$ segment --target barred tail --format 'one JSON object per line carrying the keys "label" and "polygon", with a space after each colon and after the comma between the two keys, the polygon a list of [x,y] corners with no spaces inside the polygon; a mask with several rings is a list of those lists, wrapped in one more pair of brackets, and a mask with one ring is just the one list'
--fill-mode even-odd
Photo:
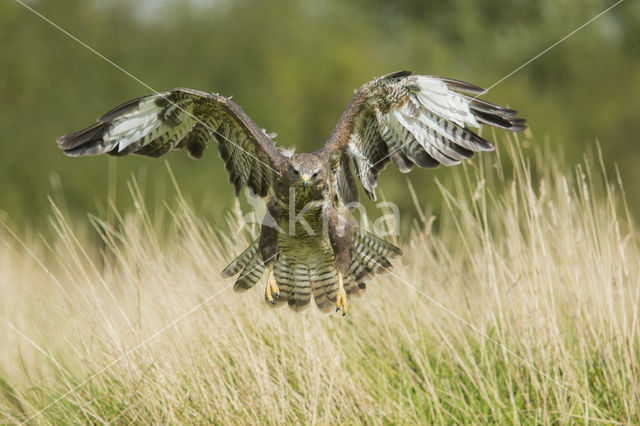
{"label": "barred tail", "polygon": [[311,290],[310,271],[308,265],[301,263],[294,263],[285,255],[281,254],[275,263],[274,270],[275,279],[280,291],[280,298],[276,303],[276,307],[287,301],[290,308],[296,311],[300,311],[307,307],[310,301],[311,295]]}
{"label": "barred tail", "polygon": [[[281,253],[274,262],[274,276],[280,292],[280,297],[276,302],[276,307],[286,303],[295,311],[301,311],[309,305],[312,293],[319,310],[330,312],[335,305],[338,282],[338,273],[334,263],[335,259],[332,252],[328,251],[319,263],[308,265]],[[365,281],[371,279],[376,273],[380,274],[390,271],[392,266],[389,260],[403,254],[398,247],[362,229],[354,229],[351,234],[353,246],[350,268],[344,280],[345,291],[351,296],[360,296],[366,289]],[[240,273],[234,285],[234,291],[239,292],[245,291],[252,287],[260,280],[265,268],[259,252],[259,239],[256,239],[235,259],[221,272],[223,276],[230,277]]]}
{"label": "barred tail", "polygon": [[318,309],[329,313],[335,305],[337,286],[337,272],[333,263],[334,259],[330,251],[327,258],[319,264],[313,264],[309,265],[297,262],[283,254],[276,260],[274,268],[275,278],[280,290],[280,299],[276,302],[276,306],[287,302],[290,308],[296,311],[306,308],[310,302],[312,293]]}
{"label": "barred tail", "polygon": [[310,273],[311,283],[314,299],[319,309],[325,312],[329,312],[335,309],[336,295],[338,288],[338,277],[337,270],[334,263],[334,258],[331,254],[321,263],[311,268]]}

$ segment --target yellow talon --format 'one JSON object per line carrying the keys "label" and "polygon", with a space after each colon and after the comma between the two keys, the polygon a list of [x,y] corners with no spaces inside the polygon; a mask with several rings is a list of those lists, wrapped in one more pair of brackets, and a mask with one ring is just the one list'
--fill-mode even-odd
{"label": "yellow talon", "polygon": [[265,291],[265,299],[270,303],[275,304],[275,300],[280,299],[279,289],[276,282],[274,275],[273,268],[273,264],[269,265],[269,271]]}
{"label": "yellow talon", "polygon": [[338,272],[338,289],[336,295],[336,311],[342,310],[344,316],[347,312],[347,297],[346,292],[344,289],[342,273]]}

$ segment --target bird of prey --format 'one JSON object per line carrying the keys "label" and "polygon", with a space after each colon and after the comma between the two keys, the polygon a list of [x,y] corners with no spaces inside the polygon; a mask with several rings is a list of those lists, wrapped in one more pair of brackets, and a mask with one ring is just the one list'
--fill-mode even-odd
{"label": "bird of prey", "polygon": [[190,89],[178,88],[128,101],[103,115],[91,127],[56,139],[67,156],[108,154],[118,156],[132,154],[159,157],[172,150],[185,149],[191,157],[200,159],[211,141],[215,141],[237,196],[242,188],[247,187],[253,195],[267,198],[267,212],[258,238],[221,272],[228,277],[239,275],[233,289],[240,291],[252,288],[268,270],[264,300],[276,306],[286,303],[297,311],[308,305],[312,294],[316,304],[323,311],[337,310],[347,311],[347,295],[359,295],[366,287],[364,281],[391,268],[390,259],[402,254],[398,247],[358,227],[349,212],[358,202],[358,180],[369,198],[375,199],[378,175],[390,160],[403,173],[409,172],[414,164],[424,168],[456,165],[479,151],[491,151],[495,147],[470,129],[486,125],[514,131],[526,129],[526,120],[516,117],[517,111],[479,99],[486,91],[478,86],[453,79],[413,74],[407,71],[399,71],[368,81],[358,89],[323,147],[315,152],[295,154],[275,146],[272,136],[256,125],[239,106],[226,97]]}

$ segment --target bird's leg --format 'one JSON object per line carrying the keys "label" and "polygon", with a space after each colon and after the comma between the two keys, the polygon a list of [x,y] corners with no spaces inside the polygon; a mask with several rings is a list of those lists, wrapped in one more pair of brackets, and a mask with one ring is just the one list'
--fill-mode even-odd
{"label": "bird's leg", "polygon": [[344,288],[342,272],[338,271],[338,289],[336,295],[336,312],[342,309],[343,317],[347,312],[347,296],[346,292]]}
{"label": "bird's leg", "polygon": [[268,267],[269,270],[267,280],[265,291],[265,300],[270,303],[275,304],[276,302],[280,297],[279,289],[276,282],[274,275],[274,271],[273,264],[269,264]]}

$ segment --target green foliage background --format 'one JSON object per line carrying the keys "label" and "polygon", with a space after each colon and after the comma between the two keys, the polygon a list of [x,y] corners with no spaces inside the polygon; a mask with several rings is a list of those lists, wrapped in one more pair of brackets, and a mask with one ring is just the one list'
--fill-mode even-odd
{"label": "green foliage background", "polygon": [[[156,90],[182,86],[231,95],[260,126],[278,133],[278,143],[305,151],[321,147],[357,87],[375,76],[406,68],[417,73],[448,76],[488,87],[613,3],[609,0],[509,0],[437,2],[433,0],[367,1],[224,0],[191,2],[42,0],[27,2],[32,7]],[[161,207],[170,182],[164,162],[134,157],[110,160],[106,157],[73,159],[64,157],[55,144],[55,137],[90,125],[98,115],[126,100],[150,91],[17,3],[9,0],[0,3],[0,211],[18,226],[41,229],[49,210],[47,196],[51,193],[75,215],[104,212],[110,182],[120,208],[128,206],[127,181],[134,173],[148,195]],[[635,165],[640,149],[640,52],[640,2],[626,1],[492,89],[486,98],[518,109],[529,121],[535,143],[559,144],[572,163],[580,162],[583,152],[600,140],[607,165],[618,164],[633,208],[640,208],[640,169]],[[180,185],[202,214],[215,219],[234,202],[231,188],[214,146],[198,164],[179,152],[167,157]],[[414,172],[409,176],[422,197],[437,209],[440,202],[433,181],[434,174],[448,184],[448,172],[444,169]],[[404,177],[389,167],[381,184],[382,193],[405,208],[411,204]]]}

